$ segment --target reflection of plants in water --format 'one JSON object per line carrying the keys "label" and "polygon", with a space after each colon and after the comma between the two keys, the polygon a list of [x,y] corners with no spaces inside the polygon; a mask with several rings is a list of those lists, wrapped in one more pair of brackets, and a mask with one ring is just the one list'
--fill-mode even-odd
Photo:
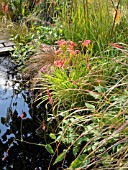
{"label": "reflection of plants in water", "polygon": [[[30,118],[26,117],[26,116],[25,112],[20,113],[20,117],[19,114],[16,110],[12,111],[13,109],[9,106],[7,110],[7,115],[6,117],[1,119],[2,124],[8,127],[6,131],[2,136],[0,140],[0,145],[1,167],[3,167],[15,169],[25,169],[27,170],[28,168],[33,169],[39,169],[39,167],[43,169],[47,169],[52,156],[54,151],[53,151],[52,147],[56,146],[52,139],[54,135],[50,134],[50,138],[47,130],[44,123],[42,114],[46,114],[44,110],[37,109],[33,106],[32,111],[30,107],[30,112],[31,116]],[[58,165],[58,164],[54,167],[53,165],[53,169],[57,169]],[[47,144],[48,141],[51,144]],[[47,141],[46,140],[46,135],[47,137]]]}
{"label": "reflection of plants in water", "polygon": [[[38,137],[35,132],[35,130],[37,127],[34,123],[32,119],[26,118],[22,119],[15,110],[14,113],[12,115],[11,120],[9,124],[10,127],[2,137],[1,146],[2,149],[1,152],[2,157],[5,151],[6,153],[6,154],[2,162],[2,166],[6,166],[7,167],[13,165],[14,170],[16,167],[17,166],[22,165],[22,168],[26,169],[28,168],[24,166],[29,166],[33,169],[37,167],[38,165],[38,160],[40,160],[43,154],[42,152],[44,149],[41,150],[41,153],[40,151],[40,147],[37,146],[32,144],[31,141],[36,142],[34,143],[39,143],[40,139]],[[23,141],[24,140],[28,141],[29,144],[28,144],[24,142]],[[12,137],[8,138],[8,135]],[[43,166],[41,165],[40,165],[41,167]],[[21,138],[22,136],[22,140],[21,139]],[[22,124],[22,128],[21,126]]]}

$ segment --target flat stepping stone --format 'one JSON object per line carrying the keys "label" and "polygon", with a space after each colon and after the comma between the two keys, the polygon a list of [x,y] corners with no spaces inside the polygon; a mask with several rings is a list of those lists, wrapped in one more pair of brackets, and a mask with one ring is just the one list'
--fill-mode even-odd
{"label": "flat stepping stone", "polygon": [[15,45],[15,43],[8,40],[0,40],[0,56],[3,55],[9,55],[10,52],[14,51]]}
{"label": "flat stepping stone", "polygon": [[0,53],[13,51],[15,49],[12,47],[2,47],[4,48],[0,48]]}
{"label": "flat stepping stone", "polygon": [[5,47],[15,46],[14,45],[16,44],[13,42],[6,42],[4,43]]}

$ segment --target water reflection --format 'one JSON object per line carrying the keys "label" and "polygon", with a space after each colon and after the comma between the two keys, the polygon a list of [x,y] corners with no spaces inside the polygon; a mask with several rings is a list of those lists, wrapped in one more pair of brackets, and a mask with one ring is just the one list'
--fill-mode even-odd
{"label": "water reflection", "polygon": [[22,94],[25,92],[23,90],[22,93],[18,94],[15,94],[15,90],[17,90],[18,86],[18,84],[14,84],[15,77],[14,74],[14,69],[12,69],[16,66],[11,62],[11,59],[6,57],[7,58],[1,57],[0,58],[0,116],[1,120],[3,120],[2,118],[6,117],[5,118],[5,124],[2,124],[3,122],[0,123],[0,131],[1,129],[0,138],[4,134],[7,128],[7,124],[8,124],[12,115],[12,114],[15,110],[20,114],[21,114],[23,109],[27,114],[29,110],[27,103],[24,102],[24,99]]}
{"label": "water reflection", "polygon": [[[3,170],[12,170],[10,169],[17,170],[47,170],[51,159],[52,155],[48,153],[45,147],[37,145],[40,144],[46,144],[46,136],[49,141],[47,141],[48,143],[52,142],[50,138],[48,138],[49,134],[44,130],[41,131],[40,135],[37,135],[37,130],[40,126],[44,119],[46,112],[44,106],[38,108],[31,103],[31,98],[28,89],[22,87],[18,84],[14,83],[15,77],[15,65],[11,62],[10,58],[0,58],[0,122],[0,169]],[[50,170],[61,170],[62,163],[61,165],[56,164],[55,166],[52,166]],[[22,119],[21,115],[24,114],[26,116]],[[53,146],[55,151],[56,146]],[[62,152],[62,150],[59,151]],[[55,161],[55,159],[52,160]]]}

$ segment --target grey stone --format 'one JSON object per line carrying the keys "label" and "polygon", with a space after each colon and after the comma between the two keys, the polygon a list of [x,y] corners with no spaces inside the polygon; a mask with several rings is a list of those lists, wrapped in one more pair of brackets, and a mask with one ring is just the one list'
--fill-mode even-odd
{"label": "grey stone", "polygon": [[9,41],[5,39],[6,40],[0,40],[0,44],[3,43],[9,42]]}
{"label": "grey stone", "polygon": [[3,53],[13,51],[15,49],[12,47],[2,47],[4,48],[0,48],[0,53]]}
{"label": "grey stone", "polygon": [[4,47],[8,47],[13,46],[16,44],[13,42],[7,42],[3,44],[6,46]]}
{"label": "grey stone", "polygon": [[4,45],[2,44],[0,44],[0,48],[4,47]]}

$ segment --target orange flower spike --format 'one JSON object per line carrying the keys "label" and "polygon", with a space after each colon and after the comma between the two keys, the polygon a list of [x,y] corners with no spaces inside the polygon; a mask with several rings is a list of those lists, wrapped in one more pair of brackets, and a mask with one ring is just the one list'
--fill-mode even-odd
{"label": "orange flower spike", "polygon": [[87,55],[86,58],[86,62],[89,63],[89,59]]}

